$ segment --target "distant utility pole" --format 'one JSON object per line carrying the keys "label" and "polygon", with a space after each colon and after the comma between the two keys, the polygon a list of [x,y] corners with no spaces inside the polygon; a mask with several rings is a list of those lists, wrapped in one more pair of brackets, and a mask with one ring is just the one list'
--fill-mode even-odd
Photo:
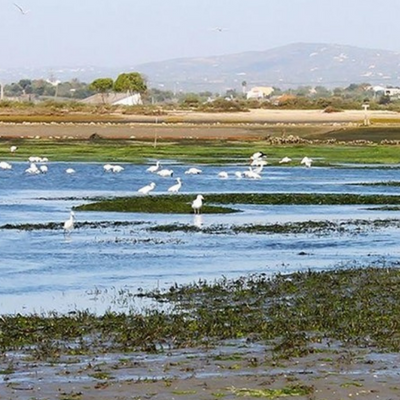
{"label": "distant utility pole", "polygon": [[369,118],[368,115],[369,104],[363,104],[362,106],[364,110],[364,126],[369,126],[370,124]]}
{"label": "distant utility pole", "polygon": [[0,81],[0,101],[3,101],[4,99],[4,88],[2,83]]}

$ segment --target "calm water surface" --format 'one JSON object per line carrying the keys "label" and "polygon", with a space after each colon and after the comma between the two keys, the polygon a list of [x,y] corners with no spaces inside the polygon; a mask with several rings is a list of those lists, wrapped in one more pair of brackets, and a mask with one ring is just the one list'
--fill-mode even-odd
{"label": "calm water surface", "polygon": [[[153,225],[178,223],[205,226],[220,224],[280,223],[313,220],[333,220],[397,218],[397,212],[369,210],[361,206],[243,206],[241,213],[230,215],[192,215],[96,213],[77,212],[77,221],[132,221],[132,225],[121,227],[76,229],[67,238],[62,231],[40,230],[31,231],[1,230],[0,251],[1,257],[0,314],[58,311],[66,312],[78,309],[89,309],[100,314],[109,308],[124,311],[128,307],[142,307],[136,302],[126,303],[125,291],[135,292],[139,289],[166,288],[175,283],[188,283],[200,279],[214,280],[224,276],[229,278],[256,272],[264,272],[270,274],[308,269],[326,269],[348,264],[361,265],[396,262],[400,256],[400,233],[392,228],[364,231],[359,234],[297,235],[247,235],[212,235],[201,233],[155,233],[147,230]],[[190,176],[183,174],[187,168],[195,165],[183,165],[172,162],[163,165],[174,170],[174,178],[162,178],[145,171],[148,166],[124,164],[124,171],[118,174],[105,173],[100,163],[49,163],[49,173],[35,176],[24,174],[28,163],[13,163],[13,170],[0,171],[0,224],[62,222],[68,218],[70,208],[86,201],[79,198],[95,196],[116,196],[135,195],[140,187],[153,181],[157,184],[154,194],[164,194],[179,176],[183,181],[182,193],[203,194],[207,202],[207,193],[233,192],[360,193],[400,194],[400,187],[360,186],[349,184],[364,182],[399,181],[400,170],[396,168],[308,168],[296,167],[265,167],[261,180],[236,179],[233,172],[246,170],[245,166],[199,166],[203,171],[202,175]],[[222,170],[227,171],[231,177],[223,181],[216,176]],[[77,172],[71,176],[64,172],[69,166]]]}

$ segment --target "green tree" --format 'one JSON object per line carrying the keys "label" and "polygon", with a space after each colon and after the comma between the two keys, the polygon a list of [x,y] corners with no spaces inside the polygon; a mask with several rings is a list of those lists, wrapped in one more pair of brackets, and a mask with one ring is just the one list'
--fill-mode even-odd
{"label": "green tree", "polygon": [[147,85],[144,79],[140,73],[136,72],[130,73],[123,73],[118,76],[114,84],[114,90],[117,92],[139,93],[141,94],[147,91]]}
{"label": "green tree", "polygon": [[32,89],[31,84],[32,86],[32,81],[29,79],[23,79],[18,82],[18,85],[22,88],[23,94],[27,94],[32,93]]}
{"label": "green tree", "polygon": [[90,89],[97,93],[100,93],[102,98],[103,103],[105,103],[105,95],[111,91],[114,85],[114,83],[113,79],[109,78],[99,78],[95,80],[89,85]]}

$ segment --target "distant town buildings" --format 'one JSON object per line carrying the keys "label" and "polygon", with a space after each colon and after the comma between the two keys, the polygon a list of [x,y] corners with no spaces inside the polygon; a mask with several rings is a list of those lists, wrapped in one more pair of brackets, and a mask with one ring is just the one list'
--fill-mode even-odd
{"label": "distant town buildings", "polygon": [[376,96],[377,95],[383,95],[388,96],[392,98],[400,98],[400,88],[398,87],[389,87],[377,86],[373,86],[372,88]]}

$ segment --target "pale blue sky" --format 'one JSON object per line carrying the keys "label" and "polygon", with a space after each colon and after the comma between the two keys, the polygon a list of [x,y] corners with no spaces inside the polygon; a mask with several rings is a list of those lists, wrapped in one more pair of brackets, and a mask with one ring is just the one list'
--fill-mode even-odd
{"label": "pale blue sky", "polygon": [[[0,41],[1,47],[0,68],[17,67],[39,67],[93,65],[105,67],[131,66],[143,63],[174,58],[228,54],[246,51],[263,50],[298,42],[334,43],[362,47],[400,51],[400,0],[166,0],[14,0],[24,9],[31,11],[23,16],[14,5],[12,0],[0,0]],[[217,27],[225,28],[222,32],[212,29]]]}

